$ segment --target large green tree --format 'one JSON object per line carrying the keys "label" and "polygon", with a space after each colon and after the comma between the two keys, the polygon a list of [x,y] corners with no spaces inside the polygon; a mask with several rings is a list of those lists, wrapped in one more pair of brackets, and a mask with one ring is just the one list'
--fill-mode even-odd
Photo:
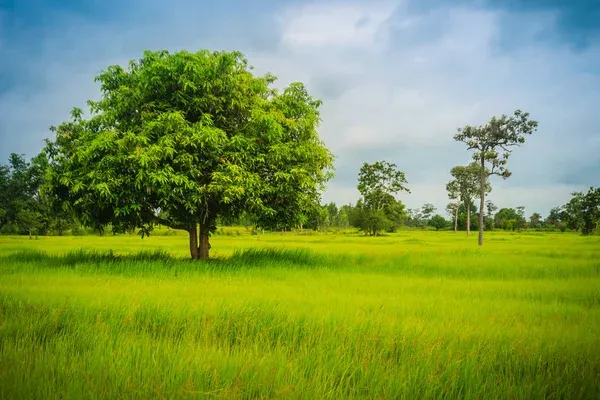
{"label": "large green tree", "polygon": [[191,258],[206,260],[209,256],[209,236],[216,228],[217,217],[233,217],[246,211],[256,216],[256,225],[276,229],[294,226],[306,221],[309,212],[319,201],[320,192],[332,174],[332,155],[317,135],[320,101],[312,98],[301,83],[293,83],[281,91],[271,87],[275,79],[272,75],[254,76],[242,52],[212,52],[204,50],[194,53],[186,52],[146,51],[140,60],[131,61],[127,68],[112,64],[95,79],[101,84],[102,96],[101,101],[90,101],[90,117],[84,118],[81,109],[74,109],[71,120],[55,128],[56,138],[48,147],[52,167],[55,192],[76,210],[83,222],[101,229],[109,224],[117,231],[137,230],[143,235],[149,234],[156,223],[188,231]]}
{"label": "large green tree", "polygon": [[484,214],[486,183],[486,178],[492,175],[498,175],[507,180],[511,173],[506,166],[513,147],[522,145],[525,141],[527,135],[532,134],[537,128],[539,122],[529,119],[529,113],[516,110],[512,116],[501,115],[500,117],[492,117],[487,124],[479,126],[466,126],[459,129],[454,139],[466,144],[468,149],[473,151],[473,159],[479,164],[479,196],[480,200],[479,227],[478,243],[483,246]]}
{"label": "large green tree", "polygon": [[[466,166],[455,166],[450,171],[453,178],[446,186],[449,198],[453,200],[459,200],[465,205],[467,214],[466,231],[468,236],[470,234],[471,218],[471,206],[473,199],[478,197],[479,195],[480,168],[477,162],[473,162]],[[485,183],[485,193],[489,193],[491,190],[491,186],[489,180],[489,176],[486,176]]]}
{"label": "large green tree", "polygon": [[357,212],[354,220],[355,225],[374,236],[384,229],[393,229],[399,225],[405,217],[404,205],[393,196],[402,191],[411,192],[405,185],[407,181],[403,172],[399,170],[396,164],[385,161],[378,161],[371,164],[365,162],[359,172],[357,187],[362,197],[357,206]]}

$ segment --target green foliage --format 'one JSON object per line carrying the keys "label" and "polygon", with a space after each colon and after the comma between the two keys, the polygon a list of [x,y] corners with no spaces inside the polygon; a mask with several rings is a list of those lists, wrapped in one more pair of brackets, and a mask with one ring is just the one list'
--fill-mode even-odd
{"label": "green foliage", "polygon": [[317,132],[320,101],[312,98],[301,83],[293,83],[281,92],[270,87],[276,78],[269,74],[259,78],[253,75],[243,55],[238,52],[188,52],[146,51],[140,60],[130,62],[127,70],[114,64],[96,78],[101,84],[102,100],[89,102],[91,117],[84,120],[81,109],[74,109],[72,120],[54,128],[57,139],[47,147],[52,163],[53,191],[73,208],[85,223],[101,229],[111,224],[115,233],[137,229],[143,235],[148,235],[157,223],[189,232],[191,258],[208,258],[208,235],[215,230],[218,217],[239,217],[244,211],[252,215],[257,226],[280,230],[306,221],[308,213],[318,201],[320,192],[332,174],[332,155],[319,139]]}
{"label": "green foliage", "polygon": [[530,216],[530,227],[534,229],[538,229],[542,227],[542,217],[539,213],[535,212]]}
{"label": "green foliage", "polygon": [[431,203],[427,203],[422,206],[421,210],[421,214],[424,220],[427,221],[432,217],[432,215],[436,210],[436,209]]}
{"label": "green foliage", "polygon": [[349,214],[347,208],[343,207],[342,206],[339,211],[335,221],[335,226],[339,227],[340,228],[348,228],[350,225]]}
{"label": "green foliage", "polygon": [[33,199],[36,189],[30,177],[31,164],[26,161],[24,155],[12,153],[9,158],[9,164],[0,166],[0,208],[2,211],[0,217],[0,222],[1,226],[8,225],[17,226],[17,215],[21,210],[33,209]]}
{"label": "green foliage", "polygon": [[381,230],[394,231],[402,222],[406,216],[403,203],[395,199],[394,195],[402,191],[411,192],[404,186],[407,182],[404,173],[398,169],[396,164],[385,161],[378,161],[372,164],[365,162],[359,171],[357,187],[362,197],[357,204],[355,212],[351,222],[355,226],[371,235],[377,235]]}
{"label": "green foliage", "polygon": [[516,219],[515,226],[519,231],[525,228],[527,223],[526,221],[525,214],[525,207],[521,206],[516,207],[517,216],[519,217]]}
{"label": "green foliage", "polygon": [[377,204],[379,200],[379,196],[385,196],[385,194],[396,194],[403,191],[410,192],[410,190],[404,186],[407,182],[404,173],[398,169],[396,164],[385,161],[378,161],[371,164],[364,162],[359,172],[358,181],[358,190],[366,202]]}
{"label": "green foliage", "polygon": [[380,209],[375,209],[365,204],[362,199],[358,201],[352,212],[350,220],[351,225],[356,227],[360,230],[372,236],[379,235],[381,231],[394,232],[403,224],[407,217],[404,204],[394,198],[390,195],[382,198],[382,203],[383,207]]}
{"label": "green foliage", "polygon": [[550,210],[550,211],[548,216],[544,222],[544,224],[548,227],[557,227],[562,221],[564,215],[562,210],[561,207],[555,207]]}
{"label": "green foliage", "polygon": [[41,222],[42,216],[39,212],[34,211],[30,209],[23,209],[18,212],[16,216],[16,220],[21,229],[28,232],[29,236],[31,237],[33,232],[37,233],[39,230],[42,224]]}
{"label": "green foliage", "polygon": [[524,216],[524,207],[517,207],[516,209],[510,208],[503,208],[499,210],[496,214],[494,218],[494,223],[496,228],[513,231],[516,230],[522,230],[526,225],[526,220]]}
{"label": "green foliage", "polygon": [[329,208],[326,206],[315,205],[313,209],[309,214],[308,220],[306,226],[308,228],[321,231],[325,230],[331,226],[331,221],[329,212]]}
{"label": "green foliage", "polygon": [[435,214],[429,221],[429,225],[435,228],[436,230],[437,231],[441,229],[446,228],[448,225],[448,221],[442,216],[438,214]]}
{"label": "green foliage", "polygon": [[487,200],[485,204],[487,213],[487,217],[492,218],[493,218],[494,214],[498,208],[492,201],[488,200]]}
{"label": "green foliage", "polygon": [[458,210],[457,221],[458,229],[464,231],[470,231],[478,229],[478,223],[477,218],[471,218],[472,215],[478,215],[478,208],[476,204],[472,201],[467,206],[463,203],[460,204]]}
{"label": "green foliage", "polygon": [[557,217],[558,211],[553,208],[552,218],[559,218],[564,221],[569,228],[575,230],[580,230],[584,236],[595,233],[600,233],[600,188],[596,188],[590,187],[587,193],[579,192],[574,192],[570,201],[563,207],[563,211],[560,213],[560,217]]}
{"label": "green foliage", "polygon": [[74,222],[73,215],[67,212],[59,212],[54,206],[51,199],[46,194],[48,160],[43,152],[27,161],[24,156],[12,153],[9,159],[9,165],[0,166],[0,233],[37,234],[55,233],[59,230],[64,231],[70,228]]}
{"label": "green foliage", "polygon": [[[456,166],[451,169],[452,180],[446,184],[446,189],[451,200],[459,200],[466,204],[470,203],[474,199],[479,197],[480,167],[477,162],[473,162],[467,166]],[[491,187],[488,174],[486,177],[485,193],[491,192]]]}
{"label": "green foliage", "polygon": [[458,133],[454,137],[455,140],[465,143],[469,149],[474,151],[473,158],[481,167],[482,161],[490,166],[485,172],[481,171],[483,176],[497,175],[507,178],[512,174],[506,167],[508,159],[511,153],[511,147],[524,144],[526,136],[531,134],[538,128],[538,122],[529,119],[529,113],[516,110],[513,115],[509,117],[505,115],[499,117],[492,117],[490,121],[485,125],[481,126],[472,126],[468,125],[458,129]]}

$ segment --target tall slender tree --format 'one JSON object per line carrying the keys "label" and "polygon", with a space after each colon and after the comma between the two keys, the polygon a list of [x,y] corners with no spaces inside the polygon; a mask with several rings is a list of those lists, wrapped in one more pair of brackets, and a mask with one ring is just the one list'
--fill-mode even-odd
{"label": "tall slender tree", "polygon": [[454,232],[457,232],[458,228],[458,213],[460,206],[460,202],[451,202],[447,204],[446,208],[446,212],[450,215],[452,216],[454,223]]}
{"label": "tall slender tree", "polygon": [[[486,177],[497,175],[506,180],[511,174],[506,166],[513,147],[522,145],[528,135],[532,134],[538,128],[538,122],[529,119],[529,113],[516,110],[510,117],[503,114],[499,117],[492,117],[487,124],[479,126],[472,126],[468,125],[458,129],[454,139],[466,144],[468,149],[473,151],[473,159],[478,162],[480,170],[479,188],[480,194],[480,211],[485,208]],[[483,246],[484,212],[479,212],[479,229],[478,244]]]}

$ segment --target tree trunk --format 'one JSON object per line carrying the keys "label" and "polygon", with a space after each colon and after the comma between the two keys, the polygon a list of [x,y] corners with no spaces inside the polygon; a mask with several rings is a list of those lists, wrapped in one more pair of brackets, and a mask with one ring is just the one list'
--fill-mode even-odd
{"label": "tree trunk", "polygon": [[29,234],[29,238],[31,241],[32,237],[32,232],[31,228],[28,229]]}
{"label": "tree trunk", "polygon": [[459,210],[458,204],[455,210],[454,223],[454,232],[457,232],[458,216],[458,208]]}
{"label": "tree trunk", "polygon": [[482,150],[480,161],[480,197],[479,220],[479,228],[478,243],[481,247],[483,244],[484,217],[484,215],[482,211],[485,206],[485,156]]}
{"label": "tree trunk", "polygon": [[210,247],[209,240],[209,225],[201,223],[200,226],[199,244],[198,251],[198,259],[203,260],[209,260],[209,251]]}
{"label": "tree trunk", "polygon": [[470,210],[470,198],[469,201],[467,203],[467,222],[466,231],[468,237],[470,234],[471,225]]}
{"label": "tree trunk", "polygon": [[193,227],[188,230],[189,234],[189,238],[190,254],[192,259],[198,259],[198,243],[197,228],[195,223]]}

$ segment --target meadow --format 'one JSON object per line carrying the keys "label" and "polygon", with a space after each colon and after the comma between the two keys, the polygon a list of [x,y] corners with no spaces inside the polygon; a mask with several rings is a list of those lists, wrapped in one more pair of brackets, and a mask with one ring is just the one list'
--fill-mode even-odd
{"label": "meadow", "polygon": [[476,237],[452,232],[404,231],[384,237],[366,237],[356,234],[279,234],[251,235],[242,228],[229,230],[212,238],[212,262],[188,261],[187,237],[181,235],[131,236],[26,237],[0,236],[0,397],[9,399],[164,398],[213,398],[236,399],[262,398],[335,399],[343,398],[470,399],[509,398],[596,399],[600,391],[600,237],[582,237],[576,234],[527,232],[522,233],[488,232],[484,248],[477,247]]}

